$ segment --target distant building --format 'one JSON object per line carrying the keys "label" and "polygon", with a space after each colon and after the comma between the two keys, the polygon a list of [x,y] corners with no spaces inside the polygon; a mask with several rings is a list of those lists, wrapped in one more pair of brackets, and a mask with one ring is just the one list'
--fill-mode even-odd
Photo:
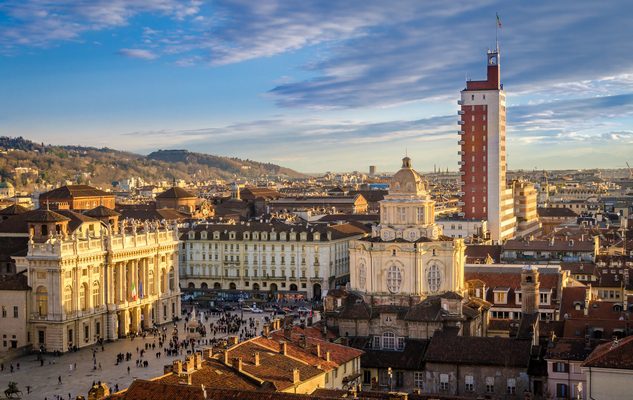
{"label": "distant building", "polygon": [[449,238],[443,235],[435,220],[435,203],[428,193],[422,177],[412,168],[410,159],[406,156],[402,162],[402,167],[392,178],[389,193],[380,203],[380,224],[373,227],[372,236],[358,240],[351,245],[350,254],[351,289],[360,292],[371,304],[407,304],[416,303],[430,295],[437,295],[447,292],[461,293],[464,289],[463,282],[464,244],[463,239]]}
{"label": "distant building", "polygon": [[8,198],[12,198],[15,194],[15,190],[13,184],[7,181],[3,181],[1,182],[0,183],[0,199]]}
{"label": "distant building", "polygon": [[30,344],[29,337],[30,336],[27,323],[31,294],[31,288],[28,284],[28,280],[26,275],[23,270],[20,274],[0,275],[0,302],[1,312],[0,319],[2,338],[0,350],[0,358],[3,358],[3,354],[10,353],[18,354],[18,349],[22,349]]}
{"label": "distant building", "polygon": [[99,206],[104,206],[111,209],[115,209],[115,195],[87,185],[68,185],[40,194],[39,199],[39,204],[40,208],[49,208],[55,210],[74,210],[76,211],[89,210]]}
{"label": "distant building", "polygon": [[617,339],[609,343],[604,344],[597,347],[583,364],[581,369],[586,375],[586,386],[582,391],[587,393],[588,398],[599,399],[626,400],[631,398],[631,389],[630,384],[633,380],[633,359],[630,354],[633,354],[633,335],[623,339]]}
{"label": "distant building", "polygon": [[512,189],[507,187],[506,178],[507,161],[506,156],[506,105],[504,88],[500,81],[500,55],[498,49],[488,52],[487,77],[485,81],[467,81],[466,87],[461,93],[461,98],[458,102],[461,107],[458,113],[461,117],[459,121],[460,169],[462,190],[461,195],[462,211],[465,218],[470,219],[487,220],[492,241],[499,242],[514,237],[516,229],[516,220],[514,216],[514,203]]}
{"label": "distant building", "polygon": [[265,298],[296,297],[320,299],[327,289],[336,282],[343,283],[349,281],[349,261],[348,246],[351,240],[365,236],[366,230],[358,226],[347,224],[333,226],[256,222],[237,223],[225,223],[200,224],[181,232],[181,281],[183,287],[245,292]]}
{"label": "distant building", "polygon": [[527,237],[539,234],[541,229],[541,225],[539,221],[539,216],[537,210],[537,192],[535,186],[530,182],[515,180],[512,185],[514,200],[514,211],[517,222],[517,228],[516,237]]}
{"label": "distant building", "polygon": [[319,210],[325,213],[366,213],[368,210],[368,202],[361,194],[350,196],[307,197],[292,198],[288,197],[270,201],[269,204],[269,212],[289,212],[307,210]]}
{"label": "distant building", "polygon": [[[100,206],[88,212],[92,217],[69,210],[35,210],[13,216],[0,223],[0,235],[13,240],[27,239],[26,246],[11,256],[18,272],[24,271],[30,287],[27,311],[19,313],[20,323],[28,327],[30,342],[37,348],[63,352],[73,348],[92,345],[100,339],[113,340],[156,324],[166,323],[180,315],[180,297],[178,283],[178,240],[175,228],[157,223],[134,224],[118,221],[118,215],[108,208]],[[4,293],[0,293],[0,305],[5,303]]]}
{"label": "distant building", "polygon": [[166,208],[173,209],[190,214],[193,214],[196,208],[196,205],[198,198],[194,195],[186,190],[176,186],[175,186],[161,193],[156,196],[156,208],[161,209]]}
{"label": "distant building", "polygon": [[376,166],[374,165],[370,165],[369,168],[369,176],[372,177],[376,175]]}

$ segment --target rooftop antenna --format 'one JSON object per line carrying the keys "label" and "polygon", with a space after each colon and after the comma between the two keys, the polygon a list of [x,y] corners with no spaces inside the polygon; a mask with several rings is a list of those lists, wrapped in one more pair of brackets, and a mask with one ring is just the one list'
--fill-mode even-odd
{"label": "rooftop antenna", "polygon": [[499,29],[503,28],[502,27],[502,25],[498,12],[496,14],[496,23],[495,36],[496,48],[496,52],[499,53],[499,41],[498,37]]}

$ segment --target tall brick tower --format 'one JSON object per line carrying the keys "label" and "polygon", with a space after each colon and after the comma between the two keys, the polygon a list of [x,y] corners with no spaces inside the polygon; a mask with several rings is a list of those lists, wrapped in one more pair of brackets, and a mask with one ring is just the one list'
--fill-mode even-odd
{"label": "tall brick tower", "polygon": [[467,81],[465,89],[461,91],[461,99],[457,103],[462,107],[457,113],[462,117],[459,121],[460,149],[458,153],[461,157],[459,163],[462,189],[460,194],[463,218],[486,220],[492,241],[498,242],[514,237],[516,228],[516,219],[514,215],[512,189],[506,186],[506,120],[505,93],[500,80],[499,49],[487,52],[487,79],[482,81]]}

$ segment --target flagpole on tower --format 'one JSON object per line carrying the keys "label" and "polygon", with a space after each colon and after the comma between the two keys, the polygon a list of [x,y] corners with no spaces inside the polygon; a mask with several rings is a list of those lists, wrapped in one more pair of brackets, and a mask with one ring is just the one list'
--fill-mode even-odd
{"label": "flagpole on tower", "polygon": [[499,45],[498,32],[501,27],[501,21],[498,13],[496,13],[496,21],[495,28],[496,26],[495,32],[496,50],[497,53],[499,53]]}

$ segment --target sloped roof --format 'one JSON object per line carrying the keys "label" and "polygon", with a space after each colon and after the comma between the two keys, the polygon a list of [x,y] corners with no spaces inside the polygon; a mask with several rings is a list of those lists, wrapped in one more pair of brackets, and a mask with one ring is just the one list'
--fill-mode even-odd
{"label": "sloped roof", "polygon": [[114,196],[114,194],[110,193],[104,191],[88,185],[67,185],[51,190],[51,191],[40,194],[39,198],[41,204],[43,199],[56,199],[80,197],[89,197]]}
{"label": "sloped roof", "polygon": [[99,206],[93,209],[87,211],[83,214],[92,217],[97,218],[104,217],[117,217],[121,215],[121,214],[109,208],[102,205]]}
{"label": "sloped roof", "polygon": [[186,190],[179,187],[173,187],[161,193],[156,196],[157,199],[169,199],[190,198],[196,198],[196,196]]}
{"label": "sloped roof", "polygon": [[633,370],[633,336],[628,336],[626,338],[601,345],[594,350],[589,357],[582,365],[586,367],[601,368],[622,369]]}
{"label": "sloped roof", "polygon": [[497,337],[480,337],[458,336],[449,332],[441,331],[435,333],[430,340],[425,357],[426,362],[449,364],[492,365],[504,367],[527,368],[530,360],[531,346],[531,341]]}
{"label": "sloped roof", "polygon": [[26,218],[25,219],[26,222],[39,222],[43,223],[54,222],[60,222],[69,221],[71,219],[57,212],[49,210],[39,209],[38,210],[34,210],[24,214]]}
{"label": "sloped roof", "polygon": [[22,214],[27,212],[30,210],[18,204],[13,204],[9,206],[0,210],[0,215],[5,215],[5,216]]}

